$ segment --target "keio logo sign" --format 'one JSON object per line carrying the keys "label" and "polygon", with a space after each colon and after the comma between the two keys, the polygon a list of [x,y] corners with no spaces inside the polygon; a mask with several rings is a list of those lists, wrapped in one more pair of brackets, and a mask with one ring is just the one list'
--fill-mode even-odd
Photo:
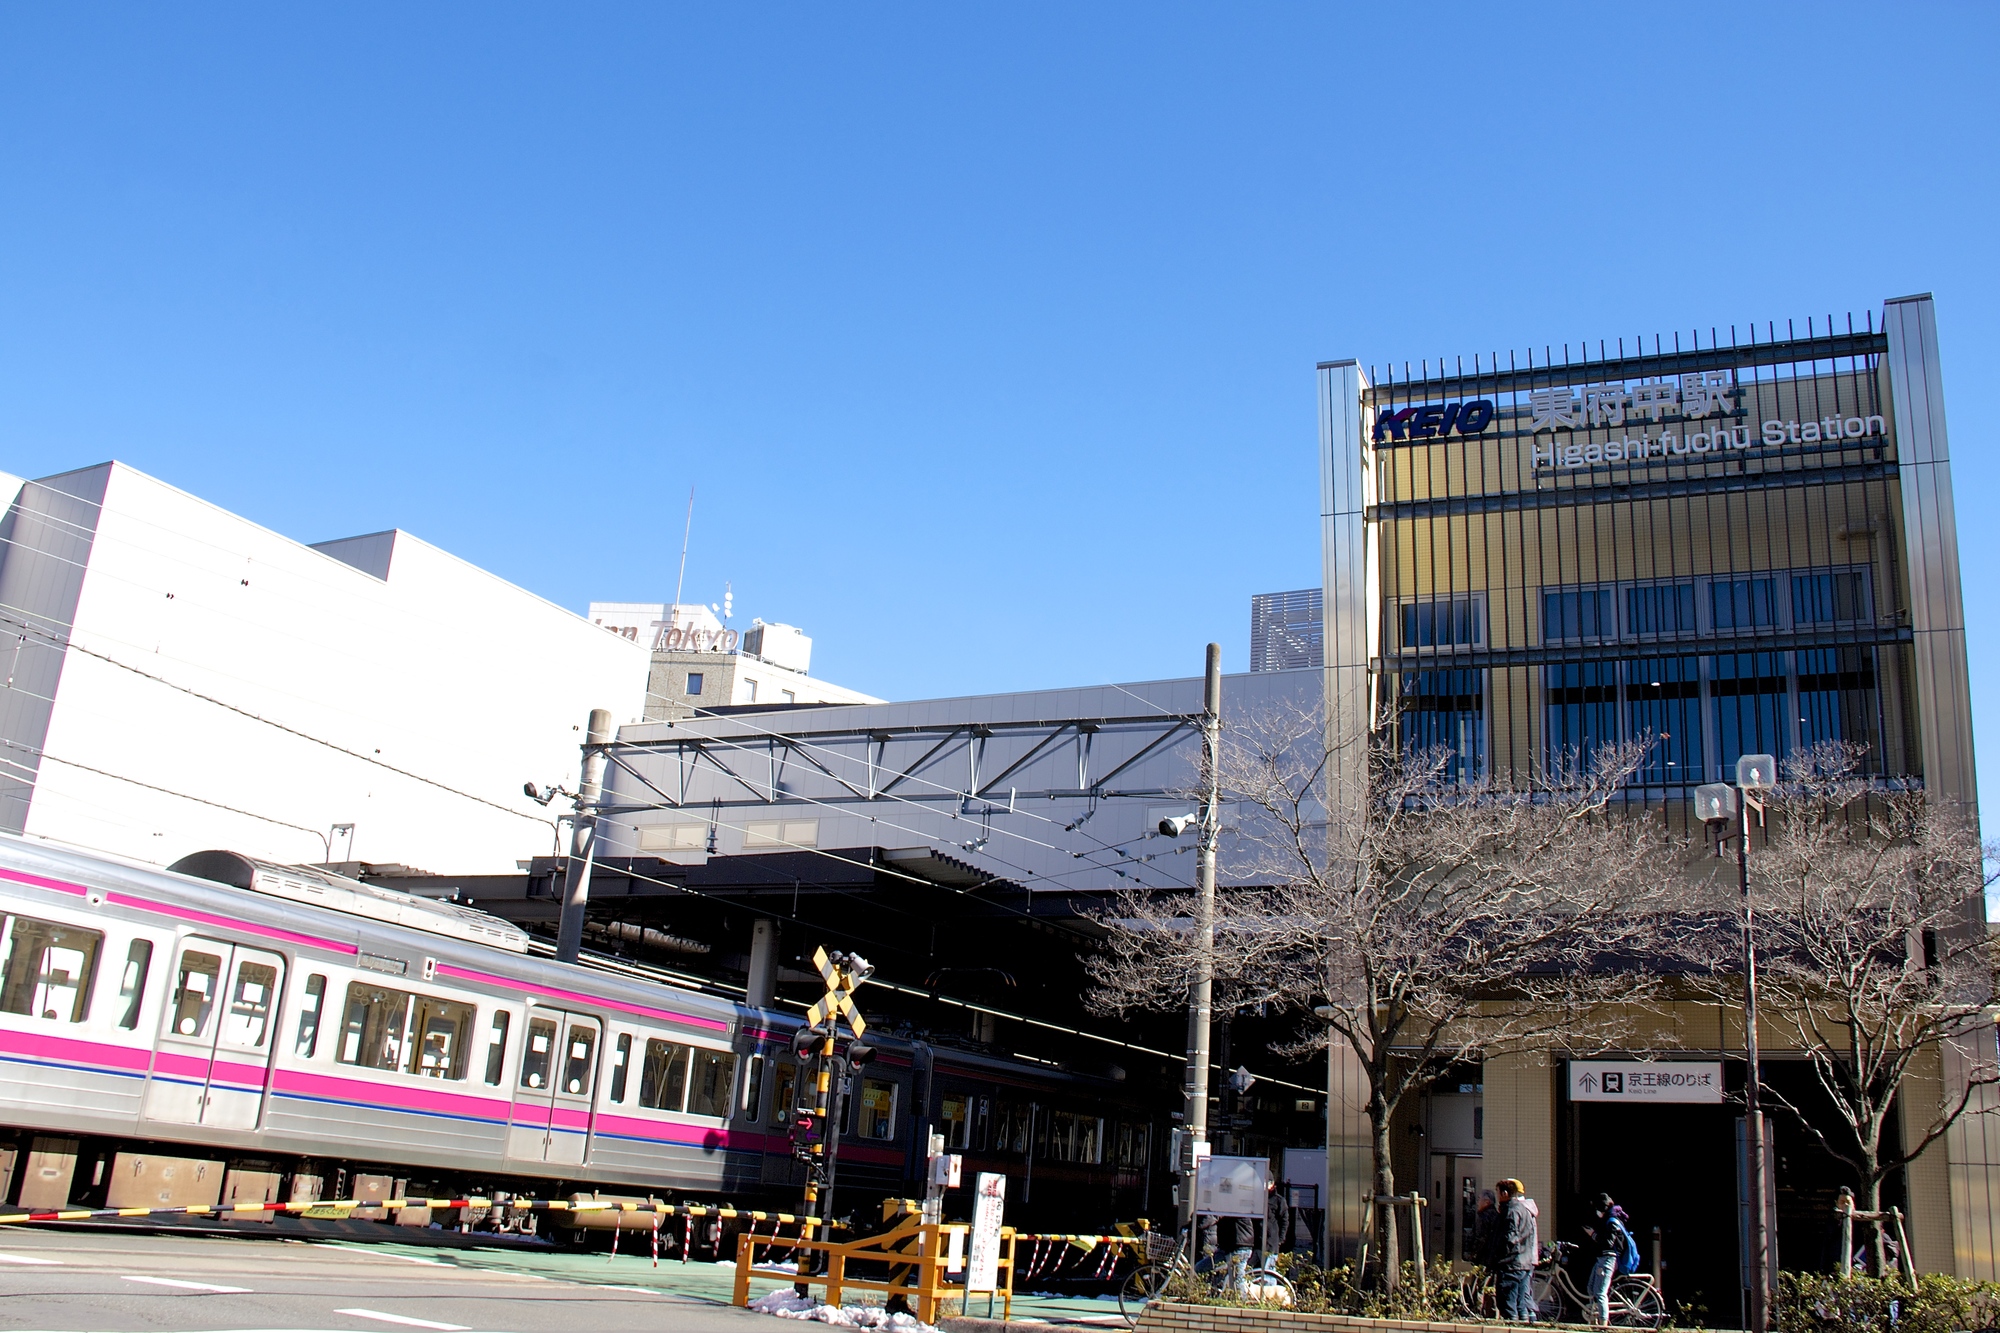
{"label": "keio logo sign", "polygon": [[1377,413],[1373,429],[1373,441],[1443,438],[1455,432],[1462,436],[1480,434],[1491,424],[1497,411],[1492,400],[1479,399],[1460,403],[1434,404]]}

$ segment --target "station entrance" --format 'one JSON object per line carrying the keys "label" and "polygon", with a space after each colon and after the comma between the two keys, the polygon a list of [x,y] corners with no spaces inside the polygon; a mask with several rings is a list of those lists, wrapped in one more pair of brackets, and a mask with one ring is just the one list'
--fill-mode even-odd
{"label": "station entrance", "polygon": [[[1662,1264],[1662,1293],[1677,1322],[1741,1327],[1747,1259],[1747,1192],[1740,1138],[1742,1061],[1724,1063],[1726,1099],[1722,1104],[1624,1104],[1571,1100],[1559,1091],[1557,1141],[1558,1189],[1553,1222],[1545,1205],[1542,1240],[1586,1241],[1581,1229],[1599,1192],[1609,1193],[1629,1214],[1645,1268],[1651,1269],[1656,1239]],[[1832,1271],[1838,1260],[1838,1229],[1834,1206],[1840,1187],[1856,1184],[1851,1168],[1825,1151],[1792,1114],[1770,1107],[1781,1097],[1832,1136],[1839,1122],[1809,1063],[1796,1059],[1766,1060],[1762,1064],[1767,1100],[1776,1265],[1791,1270]],[[1885,1189],[1884,1207],[1899,1201]]]}

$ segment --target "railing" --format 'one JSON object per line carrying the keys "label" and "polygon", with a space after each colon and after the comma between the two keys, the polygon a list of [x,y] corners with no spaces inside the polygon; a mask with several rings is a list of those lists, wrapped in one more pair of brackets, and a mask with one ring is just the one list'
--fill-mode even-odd
{"label": "railing", "polygon": [[[796,1285],[824,1287],[826,1305],[839,1306],[847,1289],[882,1292],[888,1298],[901,1297],[920,1321],[935,1325],[945,1301],[972,1295],[958,1272],[969,1260],[971,1225],[964,1223],[928,1223],[913,1215],[885,1233],[849,1242],[779,1238],[746,1232],[738,1235],[733,1305],[741,1307],[749,1303],[751,1278],[762,1277]],[[995,1292],[1001,1303],[1003,1320],[1010,1315],[1016,1239],[1014,1228],[1002,1227]],[[811,1264],[789,1262],[786,1267],[757,1266],[753,1252],[759,1246],[786,1248],[795,1257],[825,1254],[824,1272],[801,1272]],[[879,1265],[884,1271],[881,1277],[855,1277],[848,1272],[851,1264]]]}

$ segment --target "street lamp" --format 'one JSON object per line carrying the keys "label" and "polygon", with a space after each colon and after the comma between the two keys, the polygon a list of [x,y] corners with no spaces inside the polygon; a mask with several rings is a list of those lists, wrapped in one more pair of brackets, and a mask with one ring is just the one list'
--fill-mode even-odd
{"label": "street lamp", "polygon": [[[1769,754],[1744,755],[1737,761],[1736,784],[1718,783],[1700,785],[1694,793],[1695,813],[1707,825],[1715,827],[1717,857],[1721,857],[1723,842],[1737,838],[1744,977],[1746,1072],[1745,1091],[1749,1261],[1749,1328],[1757,1333],[1768,1329],[1771,1304],[1769,1219],[1766,1209],[1767,1189],[1766,1139],[1762,1116],[1753,902],[1749,884],[1750,814],[1754,809],[1762,826],[1764,806],[1757,793],[1774,785],[1777,761]],[[1719,826],[1736,819],[1737,831],[1727,834]]]}

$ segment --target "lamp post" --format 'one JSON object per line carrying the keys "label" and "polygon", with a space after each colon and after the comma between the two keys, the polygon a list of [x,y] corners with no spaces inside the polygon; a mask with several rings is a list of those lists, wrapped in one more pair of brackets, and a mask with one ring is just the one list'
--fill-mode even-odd
{"label": "lamp post", "polygon": [[1762,1117],[1754,913],[1749,881],[1750,815],[1754,808],[1761,827],[1764,807],[1756,793],[1774,784],[1777,763],[1771,754],[1745,755],[1738,760],[1735,785],[1717,783],[1698,786],[1694,795],[1696,815],[1707,825],[1720,825],[1734,818],[1739,825],[1733,834],[1716,830],[1718,858],[1724,842],[1737,837],[1744,986],[1746,1077],[1744,1093],[1747,1191],[1749,1327],[1755,1333],[1767,1331],[1771,1306],[1769,1217],[1765,1206],[1768,1191],[1765,1129]]}

